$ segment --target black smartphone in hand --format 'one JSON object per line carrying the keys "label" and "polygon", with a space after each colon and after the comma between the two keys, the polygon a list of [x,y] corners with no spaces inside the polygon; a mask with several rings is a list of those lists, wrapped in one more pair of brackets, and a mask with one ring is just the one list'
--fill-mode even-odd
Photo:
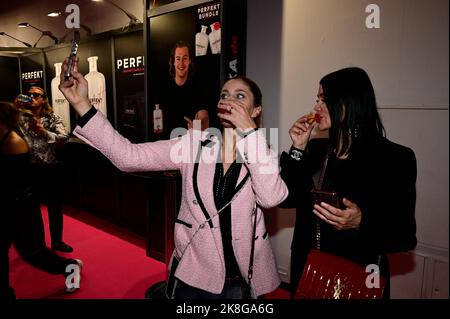
{"label": "black smartphone in hand", "polygon": [[72,73],[73,66],[78,50],[80,39],[80,34],[78,30],[74,30],[72,42],[70,56],[69,54],[67,68],[65,75],[65,80],[69,79]]}
{"label": "black smartphone in hand", "polygon": [[337,208],[341,207],[340,203],[339,198],[336,192],[328,191],[316,190],[318,189],[313,189],[311,192],[312,199],[314,204],[320,205],[321,201],[326,203]]}

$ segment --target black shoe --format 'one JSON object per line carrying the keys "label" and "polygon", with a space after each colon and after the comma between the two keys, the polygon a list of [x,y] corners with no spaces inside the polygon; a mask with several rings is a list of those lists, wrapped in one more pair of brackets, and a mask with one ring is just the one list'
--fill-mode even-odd
{"label": "black shoe", "polygon": [[73,252],[73,248],[65,243],[64,242],[61,242],[57,243],[52,243],[51,248],[53,250],[55,250],[68,253]]}

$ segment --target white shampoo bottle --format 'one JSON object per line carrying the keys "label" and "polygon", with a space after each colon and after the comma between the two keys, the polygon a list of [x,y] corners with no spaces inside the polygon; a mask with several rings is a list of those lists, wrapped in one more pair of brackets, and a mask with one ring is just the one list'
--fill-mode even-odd
{"label": "white shampoo bottle", "polygon": [[52,79],[51,84],[52,106],[55,114],[59,116],[62,120],[65,128],[68,133],[71,129],[70,118],[70,108],[69,103],[61,92],[58,87],[60,83],[60,75],[61,71],[62,63],[56,63],[54,64],[56,76]]}
{"label": "white shampoo bottle", "polygon": [[202,25],[201,27],[201,31],[196,34],[196,56],[203,56],[207,54],[208,42],[208,35],[206,34],[207,28],[207,26]]}
{"label": "white shampoo bottle", "polygon": [[163,115],[162,111],[159,107],[159,104],[155,104],[155,108],[153,111],[153,129],[154,133],[162,133],[163,131]]}
{"label": "white shampoo bottle", "polygon": [[105,79],[104,75],[97,70],[97,64],[98,56],[92,56],[87,59],[89,63],[89,73],[85,77],[88,83],[89,87],[89,99],[92,105],[102,112],[107,117],[106,100],[106,86]]}

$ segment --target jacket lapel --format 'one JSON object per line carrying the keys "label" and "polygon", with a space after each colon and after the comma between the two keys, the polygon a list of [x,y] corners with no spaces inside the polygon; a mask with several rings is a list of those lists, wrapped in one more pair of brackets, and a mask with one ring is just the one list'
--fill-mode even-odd
{"label": "jacket lapel", "polygon": [[[213,191],[213,185],[216,161],[215,160],[215,148],[218,144],[213,141],[207,140],[203,140],[200,144],[200,149],[194,165],[193,176],[192,175],[193,181],[194,193],[196,198],[196,202],[200,207],[206,220],[217,214],[217,210],[215,206]],[[218,219],[214,218],[208,223],[211,228],[218,224]]]}
{"label": "jacket lapel", "polygon": [[[216,169],[216,160],[214,160],[218,154],[218,145],[216,140],[202,140],[200,147],[201,149],[194,165],[193,176],[193,183],[196,200],[202,211],[205,219],[209,219],[217,214],[218,209],[215,204],[214,197],[214,177]],[[241,168],[238,180],[235,189],[236,194],[245,184],[248,178],[250,178],[248,168],[243,164]],[[218,225],[218,218],[214,217],[208,223],[211,228]]]}

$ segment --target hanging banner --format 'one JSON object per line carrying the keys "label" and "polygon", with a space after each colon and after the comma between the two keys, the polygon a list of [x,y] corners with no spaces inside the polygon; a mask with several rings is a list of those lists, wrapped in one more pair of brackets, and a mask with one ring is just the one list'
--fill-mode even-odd
{"label": "hanging banner", "polygon": [[141,142],[145,141],[145,86],[144,73],[145,69],[143,35],[143,31],[139,31],[115,37],[114,43],[115,47],[115,65],[117,112],[118,131],[132,142]]}
{"label": "hanging banner", "polygon": [[197,7],[197,13],[196,28],[197,32],[195,36],[195,45],[196,57],[211,54],[221,54],[221,19],[220,15],[221,11],[221,5],[220,0],[216,2],[208,3]]}
{"label": "hanging banner", "polygon": [[42,54],[38,53],[20,58],[21,74],[20,74],[22,86],[22,93],[26,94],[31,86],[36,86],[40,87],[45,89],[44,80],[44,68],[42,64]]}
{"label": "hanging banner", "polygon": [[212,1],[199,5],[186,7],[150,18],[150,35],[147,41],[149,47],[147,60],[151,62],[149,74],[148,103],[150,119],[150,140],[168,139],[175,129],[187,129],[189,121],[194,120],[198,111],[206,110],[209,114],[210,126],[215,125],[221,78],[220,66],[221,58],[221,1]]}

